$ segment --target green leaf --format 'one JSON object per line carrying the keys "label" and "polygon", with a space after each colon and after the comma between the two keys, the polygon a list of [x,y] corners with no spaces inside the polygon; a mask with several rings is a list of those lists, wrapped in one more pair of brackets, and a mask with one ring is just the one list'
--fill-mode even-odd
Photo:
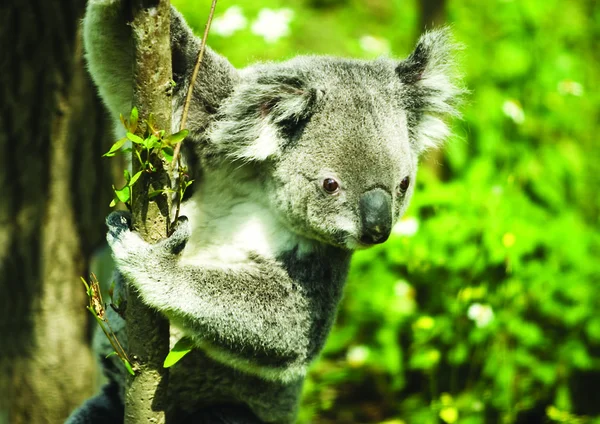
{"label": "green leaf", "polygon": [[144,140],[144,147],[149,150],[150,150],[155,147],[160,147],[161,145],[158,138],[154,135],[150,135],[149,137]]}
{"label": "green leaf", "polygon": [[90,285],[87,282],[83,277],[80,277],[81,281],[82,281],[86,288],[86,292],[89,298],[90,296],[91,298],[92,293]]}
{"label": "green leaf", "polygon": [[128,129],[128,125],[126,124],[125,119],[123,115],[124,114],[120,114],[120,121],[124,128],[127,129]]}
{"label": "green leaf", "polygon": [[130,198],[130,190],[129,186],[124,186],[124,187],[120,189],[116,189],[113,184],[113,189],[119,201],[126,203]]}
{"label": "green leaf", "polygon": [[131,111],[129,122],[129,130],[132,134],[136,131],[138,124],[138,117],[139,117],[138,113],[138,109],[134,106]]}
{"label": "green leaf", "polygon": [[144,140],[140,137],[130,132],[127,132],[126,137],[131,141],[134,143],[142,145],[144,145]]}
{"label": "green leaf", "polygon": [[180,360],[188,353],[192,350],[193,346],[192,340],[187,337],[183,337],[178,341],[177,341],[173,348],[169,353],[165,359],[163,365],[166,369],[174,365]]}
{"label": "green leaf", "polygon": [[124,176],[125,180],[129,183],[129,182],[131,178],[131,176],[128,170],[126,168],[124,171]]}
{"label": "green leaf", "polygon": [[188,135],[189,131],[190,130],[185,129],[169,136],[165,139],[165,142],[170,145],[173,146],[182,141]]}
{"label": "green leaf", "polygon": [[164,189],[161,189],[157,190],[153,190],[148,192],[148,198],[151,199],[161,194],[165,191]]}
{"label": "green leaf", "polygon": [[143,171],[138,171],[131,179],[128,183],[128,184],[130,187],[134,185],[137,180],[138,180],[141,175]]}
{"label": "green leaf", "polygon": [[111,147],[108,152],[103,155],[103,157],[110,157],[114,156],[127,140],[127,139],[128,138],[124,137],[115,142]]}
{"label": "green leaf", "polygon": [[150,130],[150,132],[154,133],[156,131],[155,128],[155,118],[153,113],[150,113],[148,120],[146,122]]}
{"label": "green leaf", "polygon": [[134,372],[133,370],[130,363],[125,359],[122,358],[122,360],[127,370],[132,376],[136,374]]}
{"label": "green leaf", "polygon": [[119,198],[115,198],[110,202],[109,206],[111,207],[115,207],[117,205],[118,199]]}
{"label": "green leaf", "polygon": [[163,156],[167,162],[171,163],[173,159],[174,151],[172,147],[166,146],[162,148],[162,150]]}
{"label": "green leaf", "polygon": [[112,356],[117,355],[117,352],[115,351],[110,352],[107,356],[106,354],[105,358],[107,359],[111,357]]}

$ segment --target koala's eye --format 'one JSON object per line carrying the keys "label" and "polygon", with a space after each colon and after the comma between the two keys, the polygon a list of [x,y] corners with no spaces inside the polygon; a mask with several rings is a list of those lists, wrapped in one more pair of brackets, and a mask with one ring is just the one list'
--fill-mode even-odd
{"label": "koala's eye", "polygon": [[404,194],[408,190],[410,183],[410,179],[408,176],[404,178],[399,185],[399,190],[400,194]]}
{"label": "koala's eye", "polygon": [[339,189],[339,184],[335,179],[331,178],[325,178],[323,182],[323,188],[327,193],[332,194],[336,193]]}

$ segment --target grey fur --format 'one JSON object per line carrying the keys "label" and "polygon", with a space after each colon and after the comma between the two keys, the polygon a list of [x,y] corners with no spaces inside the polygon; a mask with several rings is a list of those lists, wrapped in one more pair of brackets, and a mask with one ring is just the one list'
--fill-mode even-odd
{"label": "grey fur", "polygon": [[[439,144],[448,131],[441,117],[457,114],[453,106],[460,91],[452,79],[449,35],[445,30],[424,34],[412,55],[404,61],[388,59],[366,61],[325,57],[298,57],[287,62],[259,64],[237,71],[223,58],[208,48],[195,89],[189,117],[190,136],[185,142],[186,161],[193,167],[195,192],[182,206],[184,216],[173,236],[152,246],[129,229],[129,215],[115,212],[107,218],[107,238],[117,265],[120,291],[124,279],[138,289],[144,301],[170,318],[173,333],[191,335],[197,347],[171,370],[169,387],[173,401],[171,422],[293,423],[306,369],[318,355],[331,328],[342,292],[352,251],[386,239],[392,224],[404,213],[413,192],[419,154]],[[85,45],[90,72],[114,118],[131,108],[131,48],[121,0],[90,0],[84,22]],[[177,83],[173,102],[175,110],[174,129],[179,125],[181,107],[200,42],[173,8],[171,27],[174,77]],[[119,397],[102,395],[87,403],[70,418],[72,423],[105,421],[90,418],[90,409],[111,402],[119,409]],[[107,374],[123,390],[123,369],[113,357],[105,363]],[[111,349],[101,336],[96,339],[96,348],[102,356]],[[121,317],[110,311],[113,328],[123,329]],[[334,191],[323,188],[326,179],[335,179]],[[407,177],[412,183],[400,190],[399,186]],[[368,230],[378,238],[364,238]]]}

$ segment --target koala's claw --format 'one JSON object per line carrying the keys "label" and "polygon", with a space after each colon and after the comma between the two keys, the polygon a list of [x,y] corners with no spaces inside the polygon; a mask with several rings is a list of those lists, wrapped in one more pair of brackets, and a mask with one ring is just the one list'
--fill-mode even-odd
{"label": "koala's claw", "polygon": [[173,254],[179,254],[185,247],[188,241],[191,234],[191,226],[187,217],[183,216],[180,216],[177,221],[175,228],[175,230],[171,236],[162,242],[164,249]]}

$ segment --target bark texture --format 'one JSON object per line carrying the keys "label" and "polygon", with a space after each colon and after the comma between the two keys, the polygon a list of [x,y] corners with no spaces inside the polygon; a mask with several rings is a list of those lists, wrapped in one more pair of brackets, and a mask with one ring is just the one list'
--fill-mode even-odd
{"label": "bark texture", "polygon": [[101,157],[110,144],[105,116],[84,68],[78,29],[85,5],[84,0],[7,0],[0,7],[0,185],[3,189],[0,205],[0,417],[12,424],[61,423],[75,407],[92,394],[95,374],[89,343],[88,313],[85,309],[86,299],[79,277],[86,275],[90,253],[104,240],[104,219],[111,197],[110,189],[111,171]]}
{"label": "bark texture", "polygon": [[[137,363],[136,375],[129,380],[125,400],[125,423],[164,423],[167,404],[168,370],[162,366],[169,349],[169,323],[165,318],[143,304],[134,290],[129,289],[127,312],[127,330],[130,356]],[[171,123],[172,78],[170,40],[170,4],[168,0],[135,0],[133,4],[132,33],[135,53],[134,76],[134,105],[138,107],[141,123],[152,112],[157,129],[163,129],[170,133]],[[132,198],[133,225],[145,240],[152,243],[168,236],[170,204],[169,196],[161,195],[148,200],[148,189],[170,189],[169,175],[158,158],[150,158],[158,172],[150,174],[144,173],[134,188]]]}

